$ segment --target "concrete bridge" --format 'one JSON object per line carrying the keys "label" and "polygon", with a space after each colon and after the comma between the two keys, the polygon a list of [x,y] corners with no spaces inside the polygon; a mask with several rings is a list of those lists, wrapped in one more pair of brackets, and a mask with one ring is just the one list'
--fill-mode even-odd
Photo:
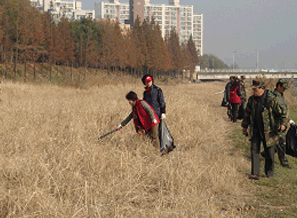
{"label": "concrete bridge", "polygon": [[193,74],[193,79],[194,81],[205,80],[227,80],[232,76],[237,76],[239,77],[243,75],[248,79],[252,79],[258,76],[275,79],[283,78],[290,79],[297,79],[297,69],[295,70],[260,70],[262,71],[256,70],[249,70],[237,69],[233,71],[232,69],[225,69],[223,70],[202,70]]}

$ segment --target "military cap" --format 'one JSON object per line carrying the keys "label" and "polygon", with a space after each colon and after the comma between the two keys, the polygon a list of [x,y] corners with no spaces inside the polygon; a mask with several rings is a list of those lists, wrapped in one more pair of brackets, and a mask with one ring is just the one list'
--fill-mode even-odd
{"label": "military cap", "polygon": [[241,79],[245,79],[247,78],[243,75],[242,74]]}
{"label": "military cap", "polygon": [[277,84],[279,84],[286,89],[290,88],[289,87],[288,81],[284,79],[279,79]]}
{"label": "military cap", "polygon": [[252,81],[252,85],[250,85],[254,88],[265,88],[265,84],[263,80],[259,79],[256,79]]}

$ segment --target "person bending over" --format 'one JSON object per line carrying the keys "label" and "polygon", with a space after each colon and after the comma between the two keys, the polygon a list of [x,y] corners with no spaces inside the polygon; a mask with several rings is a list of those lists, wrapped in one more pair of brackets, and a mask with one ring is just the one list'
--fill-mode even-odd
{"label": "person bending over", "polygon": [[135,92],[131,91],[126,95],[126,98],[131,106],[132,106],[132,111],[124,121],[122,121],[118,128],[122,128],[126,125],[133,119],[135,128],[137,133],[141,135],[147,135],[151,137],[153,145],[155,148],[160,149],[160,144],[158,134],[158,125],[160,122],[159,118],[153,108],[144,100],[139,100],[137,95]]}

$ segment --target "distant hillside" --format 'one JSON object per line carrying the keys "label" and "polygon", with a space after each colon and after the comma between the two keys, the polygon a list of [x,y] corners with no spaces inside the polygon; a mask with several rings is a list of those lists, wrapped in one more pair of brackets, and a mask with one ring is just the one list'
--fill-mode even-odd
{"label": "distant hillside", "polygon": [[211,69],[229,69],[228,65],[226,64],[221,60],[215,56],[213,55],[204,54],[200,59],[201,70],[202,69],[206,69],[204,68]]}

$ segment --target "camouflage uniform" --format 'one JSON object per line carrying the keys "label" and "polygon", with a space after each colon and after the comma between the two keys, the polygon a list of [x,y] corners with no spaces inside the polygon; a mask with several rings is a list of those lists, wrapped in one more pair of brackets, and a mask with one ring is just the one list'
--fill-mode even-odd
{"label": "camouflage uniform", "polygon": [[[245,104],[247,99],[246,97],[246,93],[245,84],[244,82],[240,82],[241,93],[241,97],[243,108],[243,109],[247,109],[246,108]],[[245,80],[245,77],[241,77],[244,78]]]}
{"label": "camouflage uniform", "polygon": [[[276,100],[274,95],[271,90],[265,90],[263,96],[259,98],[253,95],[248,99],[247,107],[241,126],[246,129],[250,126],[251,151],[252,167],[251,171],[252,175],[260,175],[260,160],[259,155],[261,142],[263,143],[264,149],[266,153],[265,160],[265,174],[269,177],[273,175],[274,167],[274,146],[278,138],[278,130],[279,126],[284,124],[285,115],[282,109]],[[263,85],[264,88],[264,82]]]}
{"label": "camouflage uniform", "polygon": [[[283,132],[279,132],[279,141],[277,141],[275,145],[278,155],[280,162],[282,166],[286,166],[289,164],[288,161],[288,160],[285,155],[285,151],[286,147],[285,143],[286,133],[288,131],[281,131]],[[286,117],[284,124],[284,126],[288,127],[287,126],[286,124],[288,123],[287,114],[287,106],[286,101],[282,93],[280,93],[276,88],[273,93],[276,97],[276,99],[278,102],[281,108],[283,113]]]}

